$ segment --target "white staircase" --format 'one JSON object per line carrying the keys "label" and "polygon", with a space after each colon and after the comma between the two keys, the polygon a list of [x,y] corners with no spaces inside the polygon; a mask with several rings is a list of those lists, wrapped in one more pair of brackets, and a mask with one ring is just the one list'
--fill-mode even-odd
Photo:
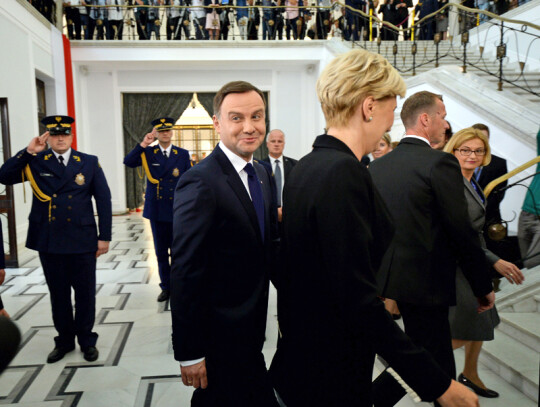
{"label": "white staircase", "polygon": [[[480,68],[467,65],[466,72],[475,74],[490,82],[495,91],[498,87],[498,77],[489,74],[481,69],[487,70],[492,73],[497,73],[499,68],[499,62],[493,53],[485,51],[481,57],[479,48],[475,46],[467,46],[467,60]],[[540,72],[532,70],[530,72],[526,65],[522,76],[519,64],[503,63],[503,77],[523,87],[530,88],[540,95]],[[415,58],[416,65],[432,60],[424,65],[416,67],[415,75],[431,70],[436,67],[435,57],[437,52],[433,41],[417,41],[417,52]],[[439,43],[439,67],[454,65],[460,66],[464,64],[456,56],[463,58],[463,48],[455,40],[451,41],[446,40]],[[408,78],[414,76],[412,71],[401,72],[412,67],[413,57],[411,53],[411,42],[399,41],[396,62],[397,67],[403,77]],[[394,65],[393,47],[395,42],[387,41],[382,41],[379,48],[376,41],[358,42],[355,46],[360,46],[372,52],[380,53]],[[540,97],[503,81],[503,89],[511,91],[516,95],[534,104],[536,113],[540,113]]]}
{"label": "white staircase", "polygon": [[530,270],[524,270],[526,280],[522,286],[512,285],[506,282],[501,282],[501,290],[497,295],[496,301],[501,321],[495,332],[495,339],[489,342],[485,342],[480,357],[481,362],[534,401],[538,402],[539,386],[540,348],[540,266]]}

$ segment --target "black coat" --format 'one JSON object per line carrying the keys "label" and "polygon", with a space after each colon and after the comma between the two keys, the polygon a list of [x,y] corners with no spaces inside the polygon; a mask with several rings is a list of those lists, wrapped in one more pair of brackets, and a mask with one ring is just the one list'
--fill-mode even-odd
{"label": "black coat", "polygon": [[[492,181],[508,173],[506,160],[502,158],[492,154],[490,164],[482,168],[480,176],[477,180],[479,185],[483,190]],[[486,212],[486,226],[491,223],[501,221],[500,206],[505,194],[505,191],[499,191],[507,185],[507,180],[497,186],[490,194],[487,199]]]}
{"label": "black coat", "polygon": [[455,283],[456,259],[476,296],[483,297],[492,291],[487,262],[478,237],[470,223],[463,187],[463,179],[458,161],[453,155],[432,149],[426,142],[415,138],[405,137],[392,152],[371,163],[370,171],[374,181],[393,217],[396,228],[396,234],[391,247],[385,256],[380,275],[381,296],[419,305],[455,305]]}
{"label": "black coat", "polygon": [[274,387],[288,407],[302,406],[372,406],[371,391],[372,373],[375,354],[379,354],[426,400],[434,400],[448,387],[450,380],[422,349],[416,348],[385,311],[383,303],[377,296],[375,273],[393,235],[393,229],[388,212],[373,184],[369,173],[346,145],[334,137],[324,135],[317,138],[312,152],[299,161],[286,184],[284,192],[284,235],[282,241],[284,266],[279,276],[278,297],[278,316],[282,337],[270,369]]}

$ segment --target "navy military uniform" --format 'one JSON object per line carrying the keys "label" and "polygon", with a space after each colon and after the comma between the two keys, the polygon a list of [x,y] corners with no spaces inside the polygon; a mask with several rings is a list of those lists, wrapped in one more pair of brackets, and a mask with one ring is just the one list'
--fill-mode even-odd
{"label": "navy military uniform", "polygon": [[[0,182],[8,186],[29,180],[34,194],[30,215],[26,247],[38,251],[46,280],[50,293],[54,325],[59,335],[55,339],[56,347],[67,353],[75,348],[75,335],[82,350],[95,347],[98,335],[92,331],[95,319],[96,255],[99,240],[110,241],[112,225],[111,195],[105,176],[96,156],[85,154],[71,149],[66,166],[60,163],[52,148],[33,155],[24,148],[0,167]],[[51,116],[42,120],[52,135],[70,136],[72,119],[66,116]],[[92,198],[96,201],[100,227],[96,227]],[[74,290],[76,307],[74,318],[71,298],[71,286]]]}
{"label": "navy military uniform", "polygon": [[[170,273],[170,250],[172,243],[173,200],[175,187],[180,176],[192,167],[189,153],[187,150],[171,145],[169,156],[165,157],[159,145],[151,146],[144,148],[138,143],[133,150],[124,158],[124,164],[132,168],[143,166],[147,175],[147,179],[143,217],[150,220],[161,283],[160,286],[163,291],[169,291]],[[162,131],[172,129],[175,120],[167,117],[151,122],[157,131]]]}

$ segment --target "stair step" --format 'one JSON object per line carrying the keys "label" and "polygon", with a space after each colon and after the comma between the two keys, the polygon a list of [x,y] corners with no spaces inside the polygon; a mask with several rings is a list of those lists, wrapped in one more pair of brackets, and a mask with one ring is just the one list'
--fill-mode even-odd
{"label": "stair step", "polygon": [[540,314],[533,312],[526,312],[524,313],[518,312],[512,313],[500,313],[501,323],[498,329],[508,335],[512,337],[533,350],[533,351],[540,352]]}
{"label": "stair step", "polygon": [[494,341],[485,342],[480,357],[481,362],[534,401],[538,401],[538,396],[539,382],[538,371],[540,359],[540,354],[531,350],[530,348],[520,343],[512,337],[496,328]]}

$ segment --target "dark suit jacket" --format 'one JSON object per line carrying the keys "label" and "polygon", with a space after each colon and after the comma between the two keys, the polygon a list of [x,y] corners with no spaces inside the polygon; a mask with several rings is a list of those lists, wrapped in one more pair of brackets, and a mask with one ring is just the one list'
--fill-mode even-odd
{"label": "dark suit jacket", "polygon": [[[291,171],[298,162],[297,160],[284,156],[283,157],[283,164],[285,177],[285,181],[290,174]],[[273,166],[268,156],[263,159],[263,160],[271,165],[271,169]]]}
{"label": "dark suit jacket", "polygon": [[160,189],[158,194],[158,185],[154,184],[147,180],[146,187],[143,217],[153,221],[168,222],[172,222],[172,211],[174,191],[180,175],[190,169],[192,165],[188,151],[173,145],[171,149],[170,157],[165,158],[159,146],[155,146],[144,148],[137,144],[134,148],[124,159],[124,164],[131,168],[142,166],[141,154],[145,154],[149,169],[152,177],[160,182],[159,185]]}
{"label": "dark suit jacket", "polygon": [[253,163],[263,190],[265,205],[265,240],[262,240],[254,207],[243,183],[228,158],[218,145],[207,158],[181,176],[175,192],[174,209],[171,282],[172,338],[175,358],[180,361],[192,360],[204,357],[232,358],[261,351],[264,341],[269,283],[269,262],[273,257],[271,253],[271,244],[276,235],[276,209],[271,203],[270,175],[259,163]]}
{"label": "dark suit jacket", "polygon": [[[492,181],[507,173],[508,172],[506,160],[492,154],[490,164],[484,167],[483,168],[477,181],[482,190]],[[497,186],[488,196],[486,208],[486,224],[488,225],[493,222],[497,222],[501,221],[500,206],[505,194],[505,191],[498,192],[507,185],[507,180]]]}
{"label": "dark suit jacket", "polygon": [[[22,170],[29,164],[33,177],[42,192],[52,198],[51,204],[41,201],[34,195],[30,215],[26,247],[45,253],[84,253],[97,251],[97,240],[111,241],[112,223],[111,195],[105,176],[96,156],[85,154],[72,149],[67,166],[63,170],[51,149],[49,149],[33,156],[24,149],[8,160],[0,169],[0,182],[6,185],[11,185],[22,182]],[[96,228],[92,198],[94,198],[99,218],[99,227]]]}
{"label": "dark suit jacket", "polygon": [[457,259],[476,297],[486,296],[492,289],[487,263],[476,232],[472,228],[467,211],[461,171],[457,160],[453,155],[435,150],[422,140],[406,137],[392,152],[371,163],[369,168],[374,181],[393,217],[396,228],[396,234],[382,264],[379,275],[380,291],[382,296],[414,304],[425,305],[455,305],[455,272]]}
{"label": "dark suit jacket", "polygon": [[346,145],[334,137],[324,135],[317,138],[312,152],[300,160],[287,182],[284,193],[284,235],[282,240],[284,267],[281,272],[278,289],[278,315],[282,337],[270,370],[275,388],[287,406],[371,406],[371,383],[375,353],[382,355],[425,400],[433,400],[445,391],[451,381],[424,351],[415,347],[386,312],[382,301],[377,297],[375,272],[394,232],[386,208],[374,187],[368,170],[358,160]]}

